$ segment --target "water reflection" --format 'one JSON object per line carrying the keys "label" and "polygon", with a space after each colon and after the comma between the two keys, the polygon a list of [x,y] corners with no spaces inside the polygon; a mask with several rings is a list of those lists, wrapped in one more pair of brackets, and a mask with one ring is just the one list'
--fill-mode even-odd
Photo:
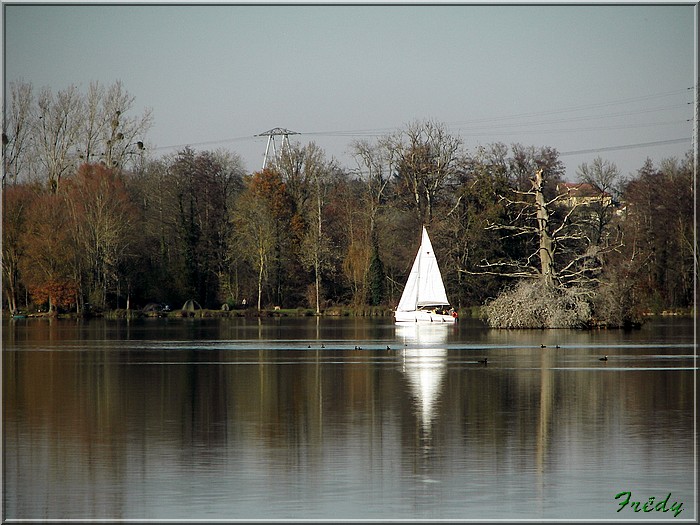
{"label": "water reflection", "polygon": [[399,340],[403,341],[404,346],[398,354],[400,361],[401,370],[406,376],[410,385],[416,406],[416,414],[420,421],[423,433],[423,439],[429,440],[431,427],[433,420],[436,416],[441,384],[447,368],[447,348],[445,348],[449,327],[413,324],[397,326],[396,333]]}
{"label": "water reflection", "polygon": [[[615,494],[626,489],[651,497],[664,489],[685,502],[682,518],[693,515],[692,484],[694,390],[692,324],[632,333],[542,332],[488,331],[465,320],[455,327],[406,325],[352,319],[244,320],[233,322],[182,319],[132,323],[92,322],[19,323],[3,327],[3,362],[4,504],[8,518],[219,519],[539,519],[660,517],[616,514]],[[596,358],[606,352],[612,357],[606,364]],[[488,356],[487,367],[477,361]]]}
{"label": "water reflection", "polygon": [[412,487],[411,492],[417,508],[432,508],[436,494],[434,484],[440,483],[440,463],[433,445],[433,425],[439,414],[439,405],[443,381],[447,371],[448,351],[446,347],[448,336],[453,327],[442,325],[429,325],[405,324],[396,326],[396,336],[403,346],[397,354],[400,369],[409,384],[416,420],[418,424],[415,433],[417,440],[415,448],[411,447],[406,450],[411,466],[411,472],[418,482],[416,486]]}

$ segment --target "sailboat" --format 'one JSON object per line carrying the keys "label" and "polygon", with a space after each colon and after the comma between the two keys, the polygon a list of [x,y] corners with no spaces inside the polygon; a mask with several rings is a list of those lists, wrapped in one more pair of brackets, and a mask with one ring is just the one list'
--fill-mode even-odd
{"label": "sailboat", "polygon": [[441,274],[433,248],[425,226],[423,226],[421,244],[415,259],[401,298],[394,314],[395,322],[440,323],[453,323],[457,321],[457,314],[451,307],[447,297]]}

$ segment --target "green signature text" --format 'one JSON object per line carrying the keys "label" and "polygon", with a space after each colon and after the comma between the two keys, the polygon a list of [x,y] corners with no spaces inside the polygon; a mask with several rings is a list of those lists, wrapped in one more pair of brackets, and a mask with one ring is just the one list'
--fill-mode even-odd
{"label": "green signature text", "polygon": [[632,495],[631,491],[619,492],[615,497],[616,500],[620,499],[618,512],[622,511],[627,506],[635,512],[650,512],[655,511],[660,512],[664,512],[672,511],[674,516],[676,517],[682,512],[682,508],[683,503],[675,501],[673,504],[668,505],[672,494],[670,492],[665,499],[655,503],[655,497],[653,496],[649,497],[648,501],[642,503],[642,501],[631,501]]}

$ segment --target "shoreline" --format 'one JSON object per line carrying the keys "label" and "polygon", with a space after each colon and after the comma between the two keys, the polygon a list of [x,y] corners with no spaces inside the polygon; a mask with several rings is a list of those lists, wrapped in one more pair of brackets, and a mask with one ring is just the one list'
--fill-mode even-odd
{"label": "shoreline", "polygon": [[[275,308],[258,310],[254,308],[223,310],[204,309],[190,310],[174,310],[167,312],[118,309],[104,312],[94,312],[87,314],[78,314],[74,312],[51,313],[43,312],[36,312],[11,314],[6,310],[2,310],[2,317],[7,320],[34,319],[106,319],[114,320],[123,319],[144,319],[161,318],[174,319],[197,318],[206,319],[296,317],[324,317],[328,318],[347,317],[393,317],[393,309],[386,307],[351,307],[330,307],[318,313],[312,308]],[[657,317],[670,317],[693,318],[695,314],[695,308],[666,309],[659,312],[648,311],[642,315],[647,319]],[[480,318],[480,307],[466,307],[458,310],[460,318]]]}

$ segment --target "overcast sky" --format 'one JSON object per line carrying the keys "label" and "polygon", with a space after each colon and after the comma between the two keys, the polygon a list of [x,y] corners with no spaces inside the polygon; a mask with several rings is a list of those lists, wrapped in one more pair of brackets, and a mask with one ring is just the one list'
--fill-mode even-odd
{"label": "overcast sky", "polygon": [[92,80],[107,85],[119,80],[136,101],[132,116],[150,107],[155,121],[145,141],[157,157],[191,144],[197,151],[224,148],[239,154],[250,172],[261,168],[268,138],[254,136],[278,126],[300,133],[289,138],[304,144],[313,141],[348,169],[356,167],[349,153],[353,139],[373,139],[425,118],[445,124],[452,134],[461,136],[467,149],[495,142],[554,147],[567,167],[566,179],[575,180],[577,166],[598,156],[616,163],[623,176],[636,171],[648,156],[657,163],[670,156],[682,157],[690,150],[695,112],[693,87],[696,82],[696,8],[693,4],[587,5],[548,4],[530,5],[269,5],[95,4],[67,5],[3,3],[4,94],[11,82],[20,80],[58,91],[75,83],[84,93]]}

